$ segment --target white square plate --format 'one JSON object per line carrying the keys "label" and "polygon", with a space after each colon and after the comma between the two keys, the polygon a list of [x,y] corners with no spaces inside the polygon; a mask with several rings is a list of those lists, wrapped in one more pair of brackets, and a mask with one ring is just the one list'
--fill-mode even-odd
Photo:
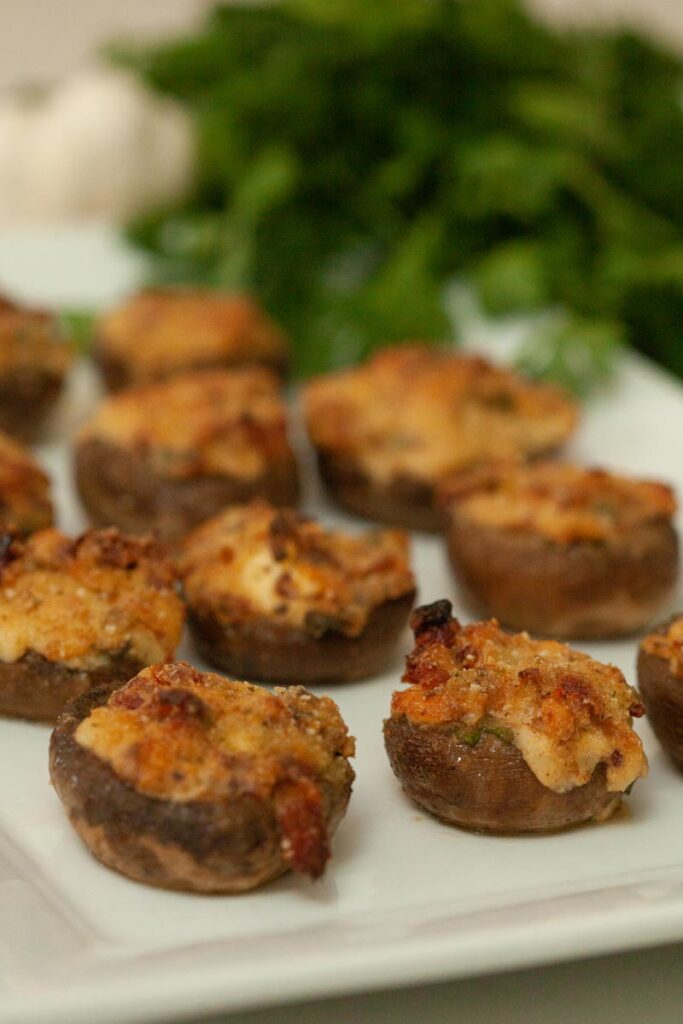
{"label": "white square plate", "polygon": [[[316,885],[290,875],[252,894],[235,897],[204,897],[156,891],[126,880],[95,863],[73,833],[46,778],[49,729],[20,722],[0,721],[0,1024],[67,1024],[158,1020],[390,985],[455,977],[683,938],[683,781],[667,763],[645,723],[638,723],[651,762],[651,776],[636,785],[626,813],[607,823],[547,837],[487,838],[449,828],[426,816],[404,798],[390,770],[382,744],[381,725],[402,669],[399,657],[382,678],[335,688],[333,694],[358,741],[357,780],[349,811],[335,841],[333,861],[324,880]],[[614,389],[588,409],[573,454],[580,459],[670,480],[683,492],[683,388],[634,357],[625,361]],[[414,553],[422,602],[449,595],[464,619],[439,539],[416,536]],[[56,478],[60,526],[73,533],[85,525],[72,490],[66,445],[51,444],[38,452]],[[635,641],[585,645],[591,655],[616,663],[633,682]],[[95,396],[92,377],[83,365],[72,380],[68,431]],[[307,506],[341,522],[311,487]],[[201,665],[188,643],[180,654]]]}

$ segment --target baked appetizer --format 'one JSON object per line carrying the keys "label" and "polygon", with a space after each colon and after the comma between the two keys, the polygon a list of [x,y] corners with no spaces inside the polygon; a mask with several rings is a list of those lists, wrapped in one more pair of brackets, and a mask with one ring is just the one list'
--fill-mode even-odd
{"label": "baked appetizer", "polygon": [[494,615],[507,626],[560,637],[605,637],[631,633],[652,619],[669,597],[678,575],[678,542],[672,519],[676,504],[671,488],[661,483],[626,478],[608,472],[561,463],[550,462],[524,466],[497,466],[451,481],[443,490],[450,517],[448,540],[451,560],[463,589],[483,615]]}
{"label": "baked appetizer", "polygon": [[79,437],[76,450],[76,479],[80,496],[95,525],[116,525],[130,533],[156,532],[162,539],[175,540],[225,507],[261,495],[277,505],[294,505],[298,494],[296,463],[288,441],[285,412],[276,376],[263,368],[205,371],[182,375],[167,381],[122,392],[107,399]]}
{"label": "baked appetizer", "polygon": [[331,683],[368,677],[380,671],[389,658],[407,621],[415,597],[415,582],[410,568],[407,536],[397,530],[379,530],[356,536],[327,529],[291,510],[277,510],[261,501],[229,509],[202,525],[186,540],[179,566],[189,610],[189,622],[198,649],[206,660],[238,677],[277,682]]}
{"label": "baked appetizer", "polygon": [[501,630],[495,620],[462,626],[451,615],[451,603],[444,600],[415,610],[411,621],[416,643],[403,678],[410,688],[393,694],[391,716],[384,724],[385,743],[391,765],[409,798],[446,823],[479,831],[508,833],[552,831],[593,819],[600,821],[612,815],[635,780],[647,774],[647,761],[630,719],[644,714],[644,708],[617,668],[598,662],[555,641],[534,641],[525,633],[510,635]]}
{"label": "baked appetizer", "polygon": [[50,313],[20,306],[0,296],[0,429],[24,440],[32,440],[40,433],[47,415],[52,409],[60,392],[71,357],[70,349],[60,335],[55,317]]}
{"label": "baked appetizer", "polygon": [[638,662],[638,686],[651,725],[662,746],[679,768],[683,769],[683,615],[679,614],[643,639],[639,647]]}
{"label": "baked appetizer", "polygon": [[113,390],[152,382],[188,370],[258,364],[266,365],[281,374],[285,372],[288,360],[287,343],[284,333],[252,299],[241,295],[230,295],[206,289],[179,288],[142,291],[102,318],[96,328],[94,352],[108,387]]}
{"label": "baked appetizer", "polygon": [[532,383],[481,358],[418,345],[405,345],[384,349],[360,367],[313,379],[304,392],[305,410],[309,433],[317,452],[322,476],[335,500],[350,511],[369,518],[419,529],[436,529],[442,525],[442,516],[435,500],[435,487],[442,477],[498,458],[529,458],[556,450],[573,431],[578,414],[574,403],[553,386]]}
{"label": "baked appetizer", "polygon": [[257,686],[198,671],[185,663],[149,667],[112,694],[90,691],[69,705],[50,739],[51,779],[76,831],[100,862],[140,882],[172,889],[232,893],[252,889],[292,869],[316,879],[322,874],[330,855],[330,840],[347,808],[354,775],[348,759],[355,749],[335,702],[326,697],[315,697],[300,686],[271,693]]}
{"label": "baked appetizer", "polygon": [[49,479],[25,449],[0,431],[0,534],[10,532],[23,536],[52,525],[53,519],[53,510],[49,494],[50,490]]}
{"label": "baked appetizer", "polygon": [[22,541],[7,535],[0,541],[0,715],[54,722],[67,700],[96,687],[110,688],[121,684],[146,665],[173,657],[182,632],[184,608],[176,592],[173,566],[155,542],[125,538],[115,530],[89,531],[74,541],[51,528]]}

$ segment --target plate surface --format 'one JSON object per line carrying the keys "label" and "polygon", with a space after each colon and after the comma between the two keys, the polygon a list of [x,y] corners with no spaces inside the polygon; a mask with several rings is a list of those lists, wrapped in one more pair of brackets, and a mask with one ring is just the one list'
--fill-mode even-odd
{"label": "plate surface", "polygon": [[[381,739],[381,724],[402,669],[400,656],[381,679],[330,689],[358,741],[357,780],[348,814],[339,831],[327,877],[318,884],[288,876],[255,893],[237,897],[203,897],[154,891],[123,879],[93,861],[70,828],[47,778],[48,728],[23,723],[0,721],[0,1024],[163,1020],[365,988],[460,976],[683,938],[683,783],[659,751],[645,722],[637,723],[651,761],[651,775],[636,786],[625,813],[609,823],[546,837],[490,838],[453,830],[422,814],[404,798],[388,766]],[[683,389],[645,363],[627,359],[611,392],[589,407],[572,452],[579,459],[667,479],[683,491]],[[73,376],[67,411],[56,429],[61,440],[37,449],[55,479],[60,526],[72,533],[86,525],[71,487],[67,437],[96,398],[95,378],[84,364]],[[421,601],[449,595],[463,619],[469,616],[460,606],[439,539],[415,535],[414,550]],[[633,682],[635,641],[583,646],[594,656],[616,663]],[[307,506],[335,523],[345,521],[325,504],[310,479]],[[93,296],[107,271],[107,246],[87,269]],[[31,296],[33,283],[25,277],[15,285]],[[201,665],[187,642],[180,654]]]}

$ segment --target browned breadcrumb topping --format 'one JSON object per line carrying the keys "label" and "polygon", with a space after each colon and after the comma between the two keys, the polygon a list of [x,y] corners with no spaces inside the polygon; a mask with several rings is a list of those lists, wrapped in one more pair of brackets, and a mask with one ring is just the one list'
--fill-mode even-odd
{"label": "browned breadcrumb topping", "polygon": [[677,508],[673,490],[664,483],[629,478],[595,468],[586,468],[562,462],[545,462],[529,465],[501,464],[484,467],[446,483],[443,489],[444,499],[459,517],[493,529],[517,531],[536,531],[555,543],[566,544],[579,540],[608,542],[649,523],[671,519]]}
{"label": "browned breadcrumb topping", "polygon": [[354,459],[374,480],[387,481],[408,477],[431,482],[451,472],[496,458],[525,457],[554,449],[572,433],[578,417],[575,403],[553,386],[530,383],[514,372],[493,365],[483,358],[417,345],[401,345],[382,350],[362,366],[315,379],[307,386],[304,397],[308,428],[315,446],[324,451]]}
{"label": "browned breadcrumb topping", "polygon": [[383,602],[405,596],[416,588],[410,567],[408,537],[400,530],[375,530],[356,535],[324,529],[320,524],[291,510],[277,510],[261,500],[231,508],[200,526],[185,542],[179,568],[188,602],[195,609],[208,609],[223,622],[237,623],[265,617],[318,636],[331,629],[353,637],[361,634],[373,610]]}
{"label": "browned breadcrumb topping", "polygon": [[20,306],[0,295],[0,373],[39,373],[62,378],[72,356],[65,342],[61,339],[56,320],[50,313]]}
{"label": "browned breadcrumb topping", "polygon": [[159,545],[152,540],[127,538],[114,529],[88,531],[74,541],[53,528],[36,533],[24,542],[6,536],[0,546],[0,661],[13,662],[33,650],[49,660],[75,668],[92,669],[101,666],[113,654],[124,650],[144,664],[171,659],[180,640],[184,616],[183,606],[176,592],[174,568]]}
{"label": "browned breadcrumb topping", "polygon": [[137,453],[146,459],[155,474],[168,478],[190,478],[203,475],[221,474],[250,479],[260,476],[275,464],[291,461],[293,457],[287,436],[286,417],[276,376],[262,367],[187,373],[157,384],[126,390],[107,399],[81,434],[81,440],[96,438]]}
{"label": "browned breadcrumb topping", "polygon": [[280,688],[273,692],[255,685],[199,671],[184,662],[149,667],[111,695],[107,703],[91,712],[78,726],[76,740],[111,765],[118,775],[145,795],[177,801],[216,800],[246,792],[258,797],[269,796],[278,782],[298,773],[322,775],[336,756],[352,757],[355,747],[336,704],[329,697],[316,697],[301,687]]}
{"label": "browned breadcrumb topping", "polygon": [[636,694],[616,667],[601,663],[558,642],[533,640],[525,633],[511,635],[502,631],[495,620],[463,626],[450,616],[450,602],[442,601],[415,611],[412,622],[417,646],[408,658],[404,681],[411,684],[407,690],[393,694],[392,715],[426,725],[452,725],[458,738],[475,743],[481,731],[489,731],[515,744],[539,782],[558,793],[588,783],[597,765],[605,763],[608,790],[619,793],[648,771],[641,741],[631,726],[631,717],[645,713]]}
{"label": "browned breadcrumb topping", "polygon": [[683,677],[683,615],[678,615],[667,624],[657,631],[647,635],[641,642],[641,650],[648,654],[659,657],[667,661],[672,674]]}
{"label": "browned breadcrumb topping", "polygon": [[53,511],[49,495],[50,487],[49,479],[33,459],[27,450],[0,431],[0,531],[10,531],[25,534],[50,526],[53,519]]}
{"label": "browned breadcrumb topping", "polygon": [[280,329],[255,302],[245,295],[229,295],[214,291],[188,288],[172,290],[150,290],[139,293],[101,319],[97,329],[100,348],[106,354],[123,362],[133,382],[146,383],[185,369],[223,362],[227,364],[273,359],[285,360],[287,351],[286,337]]}

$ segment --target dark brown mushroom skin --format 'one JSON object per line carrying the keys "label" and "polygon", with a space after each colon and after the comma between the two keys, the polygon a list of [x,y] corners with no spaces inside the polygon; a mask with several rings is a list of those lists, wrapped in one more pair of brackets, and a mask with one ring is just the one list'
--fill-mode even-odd
{"label": "dark brown mushroom skin", "polygon": [[[162,888],[209,893],[236,893],[252,889],[283,874],[290,866],[283,855],[275,804],[244,792],[223,800],[178,802],[148,797],[121,779],[107,763],[79,744],[74,735],[80,721],[109,698],[109,689],[90,691],[68,705],[51,736],[49,758],[51,780],[73,826],[93,855],[108,867],[136,881]],[[349,802],[354,773],[346,758],[336,757],[326,777],[320,781],[328,837],[333,836]]]}
{"label": "dark brown mushroom skin", "polygon": [[445,525],[445,515],[437,504],[435,486],[411,477],[400,477],[388,483],[378,484],[351,458],[320,450],[318,454],[318,464],[321,476],[330,495],[339,506],[352,513],[366,519],[417,530],[435,532],[442,530]]}
{"label": "dark brown mushroom skin", "polygon": [[373,609],[362,632],[357,636],[346,636],[334,623],[311,614],[306,629],[292,627],[265,617],[232,624],[221,621],[209,608],[191,607],[188,614],[188,622],[198,651],[205,660],[236,678],[282,684],[320,685],[355,681],[376,675],[384,669],[407,622],[415,597],[415,591],[385,602]]}
{"label": "dark brown mushroom skin", "polygon": [[[683,770],[683,678],[672,670],[669,660],[644,650],[641,644],[637,661],[638,689],[647,712],[648,719],[656,736],[663,748],[678,768]],[[665,633],[667,626],[662,626],[660,631]]]}
{"label": "dark brown mushroom skin", "polygon": [[448,533],[449,556],[460,586],[472,605],[484,616],[493,616],[510,629],[524,629],[534,634],[567,638],[600,638],[632,634],[655,617],[672,592],[678,576],[679,546],[676,531],[668,520],[643,525],[626,537],[612,544],[583,541],[557,545],[532,532],[495,530],[474,524],[453,510]]}
{"label": "dark brown mushroom skin", "polygon": [[588,783],[563,793],[557,793],[541,784],[526,764],[517,746],[486,731],[473,744],[459,739],[454,725],[419,725],[402,717],[387,719],[384,724],[384,741],[391,765],[405,792],[414,802],[442,821],[478,832],[494,833],[551,832],[594,819],[604,819],[617,809],[623,793],[607,791],[605,765],[598,765]]}
{"label": "dark brown mushroom skin", "polygon": [[102,440],[93,438],[80,442],[75,451],[75,473],[78,492],[92,522],[99,526],[115,525],[133,535],[153,531],[163,540],[174,541],[186,535],[194,527],[230,504],[242,504],[257,496],[264,497],[277,506],[296,505],[299,492],[297,467],[293,459],[271,469],[256,479],[247,479],[228,476],[208,475],[176,480],[158,476],[142,453],[129,451]]}
{"label": "dark brown mushroom skin", "polygon": [[40,435],[45,425],[45,420],[55,405],[62,389],[63,379],[61,375],[53,374],[36,366],[31,368],[12,371],[0,377],[0,429],[23,442],[35,441]]}
{"label": "dark brown mushroom skin", "polygon": [[51,660],[32,650],[13,662],[0,662],[0,716],[4,716],[45,723],[54,723],[69,701],[92,689],[108,693],[131,678],[146,666],[124,649],[107,655],[101,666],[93,669],[79,669]]}

